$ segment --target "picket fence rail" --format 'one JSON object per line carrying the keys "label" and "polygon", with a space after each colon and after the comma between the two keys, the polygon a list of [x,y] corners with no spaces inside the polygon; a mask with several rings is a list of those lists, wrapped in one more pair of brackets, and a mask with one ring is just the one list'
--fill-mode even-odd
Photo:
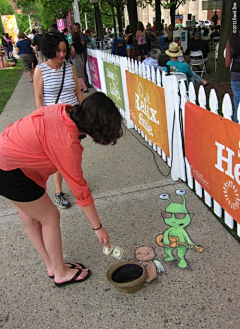
{"label": "picket fence rail", "polygon": [[[179,83],[177,79],[174,75],[166,75],[163,71],[162,75],[158,69],[156,73],[154,68],[149,66],[145,67],[142,63],[140,63],[135,60],[111,54],[112,53],[101,51],[88,49],[88,55],[97,59],[100,81],[101,79],[101,90],[94,85],[94,88],[107,94],[107,90],[104,72],[104,61],[116,65],[120,67],[124,97],[125,109],[119,108],[121,114],[126,121],[126,125],[128,129],[134,128],[149,145],[168,165],[171,169],[171,179],[174,181],[184,181],[195,192],[197,196],[203,199],[205,203],[218,217],[223,219],[225,224],[232,230],[236,224],[237,231],[237,235],[240,236],[240,226],[203,188],[192,176],[190,166],[184,155],[183,135],[184,127],[185,105],[188,100],[194,104],[198,103],[199,106],[206,109],[207,105],[207,97],[203,86],[200,86],[197,96],[193,83],[189,84],[188,92],[187,92],[185,83],[183,80]],[[167,157],[163,150],[149,139],[142,130],[135,125],[130,118],[130,114],[126,76],[126,71],[136,74],[155,83],[164,88],[168,131],[168,135],[170,150],[170,157]],[[233,110],[233,106],[229,94],[225,93],[222,104],[222,112],[224,117],[231,120]],[[219,115],[219,102],[215,90],[211,89],[208,102],[210,111]],[[91,75],[88,69],[89,80],[92,84]],[[240,123],[240,108],[238,114],[238,119]]]}

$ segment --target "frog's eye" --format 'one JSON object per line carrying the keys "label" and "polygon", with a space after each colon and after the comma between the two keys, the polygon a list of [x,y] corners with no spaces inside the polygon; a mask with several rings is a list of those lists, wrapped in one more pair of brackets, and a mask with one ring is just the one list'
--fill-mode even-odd
{"label": "frog's eye", "polygon": [[159,198],[164,200],[165,199],[169,199],[169,195],[167,194],[161,194],[160,193]]}
{"label": "frog's eye", "polygon": [[186,193],[186,191],[182,189],[178,189],[178,191],[177,189],[175,193],[178,195],[185,195]]}

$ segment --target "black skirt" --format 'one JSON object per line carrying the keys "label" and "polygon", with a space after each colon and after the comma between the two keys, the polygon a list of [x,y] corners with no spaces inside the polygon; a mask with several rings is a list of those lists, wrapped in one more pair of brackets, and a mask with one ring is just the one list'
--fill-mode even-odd
{"label": "black skirt", "polygon": [[0,195],[1,195],[11,200],[19,202],[30,202],[39,199],[45,193],[45,189],[36,184],[35,182],[26,176],[24,174],[20,169],[17,169],[9,171],[5,171],[0,169]]}

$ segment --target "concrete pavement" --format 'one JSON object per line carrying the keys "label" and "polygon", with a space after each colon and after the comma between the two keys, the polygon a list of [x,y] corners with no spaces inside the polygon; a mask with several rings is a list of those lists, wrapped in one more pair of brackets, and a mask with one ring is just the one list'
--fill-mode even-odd
{"label": "concrete pavement", "polygon": [[[69,194],[72,205],[70,209],[61,211],[61,221],[64,255],[67,261],[80,261],[91,269],[92,277],[85,282],[67,286],[63,288],[56,288],[52,279],[48,278],[43,264],[27,238],[22,224],[15,209],[8,200],[1,197],[0,218],[1,229],[0,250],[0,328],[9,329],[61,329],[76,328],[123,329],[127,328],[174,329],[239,329],[240,293],[240,246],[202,202],[184,183],[173,182],[168,175],[169,169],[163,161],[156,155],[156,160],[160,170],[156,167],[152,152],[141,144],[147,145],[136,132],[126,130],[123,138],[114,146],[100,146],[93,143],[89,137],[83,140],[84,151],[83,162],[84,175],[92,192],[103,226],[109,231],[111,243],[124,249],[123,260],[133,259],[135,246],[154,245],[157,259],[163,264],[167,273],[159,275],[157,280],[135,293],[127,294],[117,290],[106,280],[106,272],[111,264],[115,264],[119,261],[111,256],[105,256],[97,240],[80,207],[75,204],[74,198],[65,183],[64,191]],[[182,203],[181,198],[174,193],[178,189],[186,189],[186,203],[193,222],[185,229],[195,243],[204,247],[204,252],[199,253],[190,249],[186,255],[188,266],[185,270],[177,267],[177,261],[165,262],[165,251],[155,243],[155,236],[168,228],[161,217],[161,212],[170,202],[158,199],[160,193],[167,193],[174,202]],[[34,110],[34,96],[33,87],[24,73],[0,117],[0,131],[4,130],[7,125]],[[52,199],[54,195],[54,183],[51,176],[48,182],[48,193]]]}

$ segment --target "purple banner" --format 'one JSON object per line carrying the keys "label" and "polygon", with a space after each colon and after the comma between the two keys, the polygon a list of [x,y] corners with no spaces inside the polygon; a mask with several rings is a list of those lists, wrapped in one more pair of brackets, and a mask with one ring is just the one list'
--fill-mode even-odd
{"label": "purple banner", "polygon": [[63,31],[63,30],[65,27],[65,21],[62,17],[61,19],[57,19],[57,27],[59,31]]}
{"label": "purple banner", "polygon": [[100,78],[98,65],[97,58],[93,57],[88,55],[88,59],[89,69],[90,74],[92,83],[95,87],[101,90],[101,83]]}
{"label": "purple banner", "polygon": [[64,28],[68,28],[69,26],[73,26],[73,20],[71,10],[68,11],[68,15],[65,19],[63,18],[57,19],[57,26],[59,31],[63,31]]}

